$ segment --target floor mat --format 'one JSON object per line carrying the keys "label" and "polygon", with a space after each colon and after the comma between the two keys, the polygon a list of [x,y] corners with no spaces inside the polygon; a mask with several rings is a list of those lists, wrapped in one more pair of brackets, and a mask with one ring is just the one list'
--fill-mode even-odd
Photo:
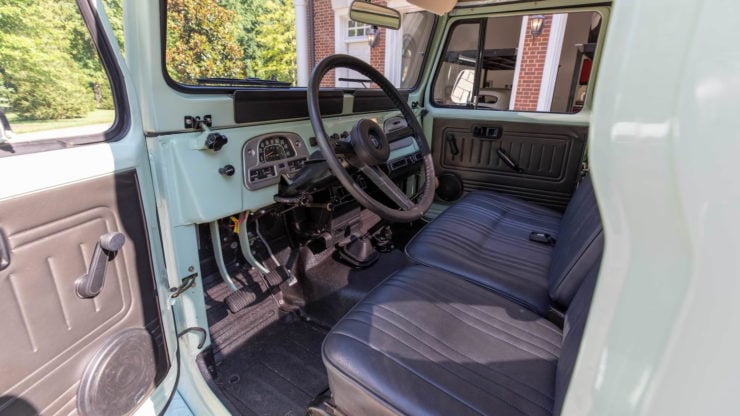
{"label": "floor mat", "polygon": [[233,413],[249,416],[256,415],[303,415],[310,402],[329,387],[321,356],[321,344],[326,334],[324,330],[300,320],[296,315],[280,312],[276,302],[265,290],[264,282],[247,272],[231,269],[230,274],[239,287],[247,285],[254,288],[260,294],[258,302],[236,313],[231,313],[222,301],[231,291],[217,274],[208,276],[203,282],[206,293],[206,307],[217,377],[210,381],[220,390],[217,394],[228,401]]}
{"label": "floor mat", "polygon": [[331,327],[372,289],[392,274],[410,263],[406,255],[397,249],[388,253],[383,253],[375,264],[366,269],[356,270],[329,257],[317,265],[305,271],[304,290],[306,294],[307,302],[306,311],[311,318],[326,326]]}
{"label": "floor mat", "polygon": [[328,381],[321,357],[321,346],[326,332],[302,321],[293,315],[287,315],[256,334],[246,345],[222,357],[217,366],[218,377],[214,381],[231,402],[234,407],[244,415],[304,415],[306,408],[313,399],[328,388]]}

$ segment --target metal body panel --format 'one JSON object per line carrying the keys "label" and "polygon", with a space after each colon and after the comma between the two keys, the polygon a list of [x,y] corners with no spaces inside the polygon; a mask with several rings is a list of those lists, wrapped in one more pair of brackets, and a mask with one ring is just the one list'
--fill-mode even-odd
{"label": "metal body panel", "polygon": [[728,414],[737,413],[737,390],[740,383],[740,336],[736,330],[740,324],[736,303],[740,293],[738,277],[740,187],[735,173],[740,145],[737,126],[740,62],[740,50],[731,44],[740,34],[736,21],[740,7],[734,0],[698,2],[660,0],[648,2],[615,2],[594,100],[590,150],[594,184],[603,218],[607,245],[581,351],[562,414],[572,415],[667,415]]}

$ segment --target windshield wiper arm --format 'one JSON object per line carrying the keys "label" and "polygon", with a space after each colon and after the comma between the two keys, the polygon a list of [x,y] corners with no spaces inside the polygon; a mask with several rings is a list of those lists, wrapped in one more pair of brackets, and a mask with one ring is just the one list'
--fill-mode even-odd
{"label": "windshield wiper arm", "polygon": [[238,78],[231,78],[215,77],[213,78],[198,78],[197,81],[200,84],[216,84],[239,85],[261,85],[266,86],[287,87],[293,85],[289,82],[256,78],[255,77],[236,79]]}
{"label": "windshield wiper arm", "polygon": [[367,86],[364,84],[371,83],[372,83],[372,81],[368,79],[352,78],[345,78],[342,77],[338,78],[338,81],[357,83],[360,83],[364,85],[362,86]]}

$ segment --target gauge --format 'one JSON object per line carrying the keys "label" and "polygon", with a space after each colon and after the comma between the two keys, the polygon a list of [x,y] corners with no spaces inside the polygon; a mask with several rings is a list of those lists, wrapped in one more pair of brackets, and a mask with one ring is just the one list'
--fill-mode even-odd
{"label": "gauge", "polygon": [[274,136],[263,139],[259,144],[259,162],[268,162],[291,158],[295,156],[295,150],[286,136]]}

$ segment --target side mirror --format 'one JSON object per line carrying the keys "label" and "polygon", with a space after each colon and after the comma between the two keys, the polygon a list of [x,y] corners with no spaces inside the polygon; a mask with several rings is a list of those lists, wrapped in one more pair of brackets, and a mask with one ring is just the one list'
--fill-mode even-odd
{"label": "side mirror", "polygon": [[379,5],[360,0],[356,0],[351,3],[349,14],[350,19],[356,22],[396,30],[400,28],[401,24],[401,15],[397,10],[384,6]]}

